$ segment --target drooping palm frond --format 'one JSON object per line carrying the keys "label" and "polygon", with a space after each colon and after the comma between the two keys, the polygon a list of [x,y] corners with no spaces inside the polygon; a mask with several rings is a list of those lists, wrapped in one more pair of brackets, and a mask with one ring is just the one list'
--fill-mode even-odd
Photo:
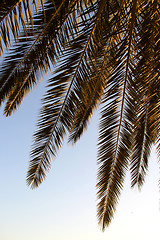
{"label": "drooping palm frond", "polygon": [[[69,18],[68,13],[72,11],[72,7],[75,3],[75,1],[72,1],[71,5],[66,5],[70,3],[67,1],[63,1],[57,2],[57,5],[53,4],[52,1],[48,1],[44,4],[46,16],[44,20],[44,13],[35,16],[34,23],[34,28],[30,33],[28,39],[25,38],[25,34],[23,34],[18,43],[14,45],[12,50],[9,54],[4,60],[4,64],[2,66],[2,72],[0,82],[1,92],[0,90],[0,95],[1,103],[7,97],[8,99],[5,110],[5,115],[10,115],[17,107],[21,102],[26,93],[31,90],[33,86],[38,82],[35,80],[50,68],[50,64],[54,64],[55,60],[60,53],[63,44],[62,39],[63,35],[67,38],[67,30],[65,30],[65,34],[62,35],[61,33],[66,24],[65,20]],[[70,27],[68,31],[71,31]]]}
{"label": "drooping palm frond", "polygon": [[[97,189],[98,187],[98,196],[99,200],[98,207],[98,217],[99,221],[102,225],[102,230],[109,224],[114,213],[116,204],[117,204],[123,186],[123,182],[128,163],[128,159],[130,151],[132,130],[129,123],[127,123],[125,108],[125,104],[129,99],[127,92],[127,86],[130,82],[131,55],[134,35],[134,28],[136,19],[137,3],[136,1],[130,2],[126,3],[126,8],[122,14],[125,14],[126,20],[123,16],[123,24],[126,26],[122,35],[126,36],[121,39],[121,34],[117,35],[113,43],[115,45],[111,57],[113,54],[112,66],[113,68],[103,100],[104,107],[103,107],[100,125],[99,150],[98,155],[98,162],[99,168]],[[121,5],[117,10],[117,23],[121,25]]]}
{"label": "drooping palm frond", "polygon": [[[48,88],[51,88],[47,92],[45,97],[43,101],[44,105],[42,108],[40,117],[41,117],[38,123],[38,129],[34,136],[34,140],[35,140],[31,154],[31,159],[27,176],[27,183],[33,188],[37,186],[45,179],[46,173],[49,169],[51,165],[51,158],[56,155],[57,149],[61,146],[62,142],[64,136],[66,131],[63,123],[61,123],[61,117],[63,109],[63,105],[62,104],[65,100],[65,93],[68,88],[68,84],[70,75],[73,71],[72,67],[62,73],[57,74],[54,78],[49,80]],[[73,54],[72,50],[67,52],[67,62],[70,58],[73,66],[72,60],[74,59],[75,63],[79,54],[78,54],[74,48],[75,56],[73,57],[74,52]],[[80,50],[78,46],[77,51]],[[65,118],[65,122],[68,120]]]}
{"label": "drooping palm frond", "polygon": [[[138,2],[134,1],[130,2],[125,1],[126,10],[123,13],[127,16],[128,30],[120,42],[122,44],[126,35],[128,44],[125,46],[125,50],[121,49],[120,54],[115,54],[116,64],[119,65],[118,70],[121,70],[121,76],[119,76],[117,71],[112,73],[113,78],[109,81],[103,100],[103,108],[100,126],[99,151],[99,155],[98,162],[99,166],[98,179],[98,198],[100,199],[98,205],[98,217],[103,229],[109,224],[116,208],[115,207],[118,202],[119,197],[123,184],[126,169],[128,165],[132,150],[133,153],[131,161],[131,171],[132,187],[137,183],[139,187],[143,184],[148,164],[148,160],[152,144],[158,136],[158,131],[157,127],[159,123],[158,109],[156,107],[157,120],[153,116],[152,108],[155,104],[157,107],[159,93],[158,89],[159,81],[159,52],[158,47],[159,31],[158,33],[159,20],[158,1],[144,1]],[[117,57],[122,60],[118,64]],[[123,23],[126,27],[125,20],[123,16]],[[116,52],[119,53],[115,46]],[[122,93],[120,92],[123,85]],[[129,12],[125,12],[127,9]]]}
{"label": "drooping palm frond", "polygon": [[[19,74],[21,77],[25,72],[25,76],[27,74],[24,67],[24,62],[28,55],[31,51],[31,48],[34,42],[36,37],[40,32],[43,28],[40,26],[44,26],[44,15],[43,13],[38,15],[38,20],[36,16],[35,18],[34,25],[34,30],[32,29],[30,30],[29,35],[26,39],[26,33],[21,33],[21,36],[18,42],[14,43],[13,42],[13,47],[12,47],[2,63],[1,67],[1,71],[0,88],[1,88],[0,93],[0,102],[4,101],[5,99],[8,95],[9,92],[10,94],[18,81],[19,86],[20,84],[20,77],[18,77],[18,75],[19,71],[21,74]],[[27,61],[28,63],[29,64],[33,58],[33,55],[29,54],[32,55],[29,57],[31,57],[30,61]],[[35,60],[35,66],[37,65]]]}
{"label": "drooping palm frond", "polygon": [[[159,120],[158,109],[153,106],[156,106],[159,100],[159,94],[156,89],[159,89],[160,80],[159,82],[159,66],[160,68],[159,59],[159,51],[157,39],[159,34],[158,14],[157,10],[158,2],[154,1],[153,4],[146,5],[141,16],[141,28],[138,35],[142,36],[137,44],[141,50],[138,54],[141,55],[141,58],[137,65],[135,69],[135,77],[137,77],[138,95],[136,99],[137,106],[135,107],[136,117],[135,122],[132,124],[135,125],[134,134],[133,152],[133,156],[131,160],[131,186],[139,185],[137,187],[142,187],[148,167],[148,160],[150,153],[151,147],[157,137]],[[154,115],[153,113],[156,109],[156,114]]]}
{"label": "drooping palm frond", "polygon": [[[76,95],[77,99],[76,107],[74,111],[74,117],[72,117],[72,126],[70,130],[69,141],[75,143],[81,136],[84,130],[88,127],[88,122],[94,111],[98,105],[101,99],[102,94],[103,94],[107,76],[109,71],[104,70],[107,64],[107,60],[106,54],[107,50],[105,49],[106,45],[106,41],[112,33],[109,31],[108,20],[108,15],[105,13],[108,13],[108,6],[105,6],[97,23],[94,34],[92,38],[92,44],[89,49],[87,53],[87,57],[83,63],[80,70],[80,74],[78,75],[78,79],[80,87],[76,89],[76,90],[73,94]],[[72,92],[71,94],[70,102],[72,100]]]}
{"label": "drooping palm frond", "polygon": [[[92,14],[92,19],[88,18],[88,24],[86,20],[84,25],[83,19],[85,16],[87,20],[87,18],[89,7],[85,10],[87,6],[83,5],[84,11],[81,7],[81,13],[80,20],[77,26],[77,31],[75,31],[75,35],[77,36],[73,41],[69,42],[68,49],[66,45],[65,48],[66,48],[63,52],[62,59],[63,57],[62,63],[57,72],[57,76],[50,80],[49,88],[52,88],[48,91],[44,101],[44,106],[42,109],[41,117],[38,125],[38,129],[39,129],[35,135],[35,141],[31,155],[32,159],[31,160],[30,165],[27,176],[27,180],[28,184],[34,187],[40,184],[45,177],[46,173],[50,166],[50,158],[56,154],[56,150],[60,147],[66,131],[66,129],[70,129],[72,121],[72,118],[74,118],[74,111],[77,107],[78,100],[77,99],[77,94],[76,90],[81,86],[81,81],[79,81],[79,77],[82,73],[84,69],[82,69],[87,50],[91,45],[91,40],[94,34],[96,22],[93,21],[94,18],[98,19],[103,6],[105,1],[103,1],[98,10],[97,7],[99,5],[94,5],[94,9],[91,4],[89,13]],[[82,31],[84,27],[86,31]],[[43,135],[44,131],[47,134]],[[81,36],[81,30],[83,33]],[[55,98],[51,98],[52,95]]]}

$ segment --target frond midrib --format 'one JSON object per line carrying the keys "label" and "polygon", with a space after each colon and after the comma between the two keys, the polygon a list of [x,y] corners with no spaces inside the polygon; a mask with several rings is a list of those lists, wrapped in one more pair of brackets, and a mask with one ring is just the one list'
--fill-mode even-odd
{"label": "frond midrib", "polygon": [[117,161],[118,148],[119,144],[119,140],[121,128],[122,121],[125,97],[126,92],[125,92],[127,81],[128,70],[129,66],[130,54],[131,49],[132,35],[134,25],[136,14],[135,15],[137,0],[133,0],[133,5],[132,16],[130,29],[129,34],[129,40],[128,49],[126,65],[125,78],[124,77],[123,91],[121,108],[120,113],[120,117],[118,129],[116,145],[115,150],[114,158],[113,160],[111,169],[112,169],[108,184],[107,185],[105,200],[104,205],[103,216],[101,220],[103,228],[104,230],[104,222],[105,214],[108,200],[108,196],[109,192],[107,195],[108,190],[110,187],[113,181],[114,174]]}
{"label": "frond midrib", "polygon": [[3,20],[10,14],[11,11],[12,13],[13,9],[23,0],[17,0],[17,3],[10,8],[12,9],[9,9],[9,10],[3,17],[0,21],[0,23],[4,21]]}
{"label": "frond midrib", "polygon": [[[83,116],[83,117],[80,122],[79,125],[79,126],[75,134],[75,136],[76,136],[83,123],[84,120],[87,112],[92,104],[92,103],[94,100],[95,95],[97,91],[99,83],[101,79],[102,74],[104,70],[105,62],[105,55],[104,58],[100,73],[98,75],[98,81],[97,79],[96,84],[94,88],[93,93],[89,99],[89,100],[86,106],[85,105],[85,110]],[[102,91],[104,91],[104,86],[103,89]],[[106,82],[105,84],[107,84]]]}

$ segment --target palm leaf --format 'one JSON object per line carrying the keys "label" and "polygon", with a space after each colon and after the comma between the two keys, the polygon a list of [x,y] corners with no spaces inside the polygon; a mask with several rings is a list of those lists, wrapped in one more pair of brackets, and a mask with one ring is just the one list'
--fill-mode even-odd
{"label": "palm leaf", "polygon": [[[5,110],[5,115],[10,115],[16,108],[18,104],[22,101],[24,94],[30,91],[30,83],[33,76],[32,85],[33,87],[36,82],[35,76],[41,72],[43,73],[48,71],[48,68],[50,68],[50,64],[55,62],[55,59],[61,50],[62,46],[61,39],[61,29],[58,31],[57,27],[60,22],[64,22],[61,27],[63,28],[65,23],[65,17],[70,13],[66,11],[71,11],[73,2],[71,6],[66,7],[67,1],[63,1],[56,11],[52,3],[50,4],[48,3],[45,9],[47,16],[46,21],[48,22],[44,25],[44,15],[38,15],[38,19],[35,18],[35,25],[34,30],[30,33],[30,37],[31,41],[29,43],[29,39],[26,40],[24,35],[21,39],[17,45],[16,43],[17,49],[14,45],[12,56],[8,59],[6,58],[4,63],[2,67],[1,88],[1,101],[4,100],[8,95],[8,100]],[[63,5],[64,8],[63,13],[59,13],[59,18],[57,15]],[[10,58],[13,58],[12,65],[9,66]],[[41,27],[36,28],[36,25]],[[8,93],[12,93],[9,96]],[[17,60],[18,57],[19,63]],[[55,29],[55,31],[52,30]]]}
{"label": "palm leaf", "polygon": [[[11,43],[10,38],[11,40],[11,33],[17,41],[21,30],[20,31],[21,26],[25,32],[25,33],[27,37],[28,31],[26,26],[26,22],[27,24],[30,22],[33,28],[33,16],[34,12],[31,11],[30,1],[28,0],[5,0],[7,1],[2,0],[0,4],[0,42],[2,43],[2,38],[7,49],[9,47]],[[36,0],[34,0],[33,3],[36,8],[37,8],[37,4]],[[3,51],[3,48],[1,44],[0,53]]]}
{"label": "palm leaf", "polygon": [[[99,221],[102,225],[103,230],[110,222],[113,215],[115,211],[116,204],[118,203],[119,196],[123,187],[123,183],[126,169],[127,169],[129,153],[130,153],[131,142],[131,138],[132,130],[130,126],[126,121],[125,114],[125,102],[128,101],[129,103],[129,98],[127,95],[127,86],[129,83],[130,61],[130,57],[132,50],[132,41],[135,22],[137,7],[137,2],[132,0],[132,5],[126,5],[126,11],[126,16],[130,16],[130,21],[128,21],[128,30],[126,33],[127,38],[121,41],[119,50],[116,45],[113,54],[113,59],[112,63],[114,67],[109,81],[108,82],[108,88],[104,96],[103,105],[104,105],[102,113],[100,125],[100,129],[98,163],[99,167],[98,176],[98,182],[97,186],[98,190],[98,217]],[[126,39],[128,41],[127,50],[126,47]],[[122,65],[122,60],[116,61],[121,58],[124,59]],[[119,11],[116,17],[120,17]],[[119,39],[117,35],[117,44]],[[124,17],[122,21],[125,21]]]}
{"label": "palm leaf", "polygon": [[[85,13],[85,5],[83,10],[81,5],[81,19],[78,25],[82,28],[77,27],[76,35],[78,35],[76,39],[69,43],[69,49],[66,48],[64,52],[62,63],[57,72],[57,76],[50,81],[53,83],[48,86],[52,87],[48,92],[48,93],[44,100],[44,111],[42,111],[38,126],[39,130],[35,135],[36,137],[31,156],[30,166],[28,172],[27,176],[27,180],[28,184],[34,187],[40,184],[45,177],[46,172],[49,168],[51,163],[50,158],[55,155],[57,150],[61,145],[63,139],[66,132],[66,129],[70,129],[71,125],[71,120],[74,116],[74,110],[77,105],[76,89],[78,89],[80,84],[78,77],[85,59],[87,50],[89,48],[92,37],[94,33],[97,21],[90,22],[89,21],[87,25],[87,17],[84,24],[83,17],[89,13],[93,15],[97,19],[98,19],[105,3],[103,0],[98,10],[96,5],[92,8],[87,7],[87,11]],[[58,85],[60,93],[62,93],[57,100],[56,94],[54,91]],[[83,33],[82,36],[78,32],[78,30]],[[82,31],[84,25],[86,31]],[[57,78],[59,78],[59,84],[57,84]],[[55,95],[54,99],[50,98]],[[42,166],[46,166],[42,170]],[[55,119],[53,121],[53,114]],[[46,134],[45,134],[46,128],[47,130]],[[96,10],[98,11],[96,15]],[[48,126],[48,122],[50,123]]]}
{"label": "palm leaf", "polygon": [[[99,21],[97,24],[94,35],[92,41],[92,49],[89,49],[88,53],[89,57],[82,66],[81,75],[78,76],[79,82],[81,83],[79,88],[76,89],[77,103],[76,105],[81,107],[76,107],[74,114],[73,121],[73,125],[70,131],[69,142],[75,143],[81,136],[83,132],[87,127],[89,120],[99,103],[101,99],[102,93],[103,95],[105,85],[107,81],[108,71],[106,70],[108,66],[108,47],[106,47],[106,42],[110,36],[116,34],[111,31],[108,16],[108,6],[106,6],[101,14]],[[113,23],[113,18],[112,21]]]}
{"label": "palm leaf", "polygon": [[158,53],[159,51],[157,47],[156,40],[158,36],[158,30],[156,21],[157,17],[156,15],[157,7],[154,2],[152,5],[144,7],[143,16],[141,20],[142,24],[141,25],[142,27],[139,33],[141,36],[140,40],[137,44],[141,51],[138,53],[142,55],[141,59],[137,65],[135,75],[137,83],[138,95],[136,98],[137,104],[135,109],[136,115],[135,122],[133,122],[134,127],[135,125],[134,133],[133,156],[131,160],[131,185],[132,187],[136,185],[140,187],[143,185],[147,169],[148,169],[148,160],[152,144],[156,140],[158,132],[159,118],[156,106],[158,102],[159,94],[157,90],[159,87],[159,77],[157,73],[159,68],[158,59]]}

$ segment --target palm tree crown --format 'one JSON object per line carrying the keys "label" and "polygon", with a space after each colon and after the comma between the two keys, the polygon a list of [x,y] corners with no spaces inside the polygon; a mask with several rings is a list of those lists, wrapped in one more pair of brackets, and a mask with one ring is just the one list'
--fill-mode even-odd
{"label": "palm tree crown", "polygon": [[51,161],[56,155],[63,142],[64,138],[68,135],[68,141],[74,143],[80,138],[83,132],[87,127],[90,118],[96,108],[100,106],[100,115],[98,149],[98,160],[97,191],[98,201],[97,210],[98,220],[103,230],[111,222],[123,185],[126,170],[129,169],[131,174],[131,186],[142,186],[148,165],[148,159],[152,144],[157,142],[157,151],[159,156],[160,148],[160,90],[159,72],[160,62],[160,9],[158,0],[55,0],[32,0],[2,0],[0,4],[0,51],[2,58],[0,70],[0,104],[5,102],[4,115],[9,116],[17,109],[24,97],[35,86],[45,73],[52,69],[53,73],[47,84],[47,90],[44,96],[31,153],[31,158],[27,175],[27,184],[33,188],[38,186],[44,179],[51,165]]}

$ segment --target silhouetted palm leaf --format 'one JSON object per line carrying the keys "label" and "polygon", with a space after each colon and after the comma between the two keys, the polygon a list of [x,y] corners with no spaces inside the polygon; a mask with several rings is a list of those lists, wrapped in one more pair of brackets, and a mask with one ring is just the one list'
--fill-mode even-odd
{"label": "silhouetted palm leaf", "polygon": [[22,100],[24,95],[37,83],[37,74],[38,78],[44,74],[50,68],[50,64],[55,62],[55,59],[59,53],[62,49],[62,38],[61,33],[66,24],[65,19],[68,18],[69,11],[71,11],[74,4],[73,1],[69,9],[65,6],[68,4],[68,1],[60,1],[60,6],[58,5],[55,9],[55,5],[51,1],[47,1],[45,8],[45,12],[47,16],[44,20],[44,14],[39,14],[35,16],[34,23],[34,29],[30,30],[29,38],[25,39],[25,32],[16,44],[13,47],[4,61],[4,63],[2,66],[2,72],[0,82],[1,91],[0,92],[1,101],[8,97],[8,101],[5,110],[5,115],[10,115],[12,112]]}
{"label": "silhouetted palm leaf", "polygon": [[[3,52],[2,40],[6,47],[8,48],[11,43],[11,35],[12,33],[15,39],[19,38],[20,33],[20,29],[22,26],[27,36],[28,30],[26,24],[32,23],[31,24],[33,28],[33,16],[34,12],[31,9],[31,4],[29,0],[1,0],[0,7],[0,54],[2,50]],[[33,0],[32,4],[37,10],[37,8],[39,4],[37,0]],[[43,3],[43,0],[41,0],[41,3]]]}
{"label": "silhouetted palm leaf", "polygon": [[[38,130],[35,135],[35,143],[31,155],[31,159],[30,166],[27,177],[27,182],[32,185],[32,187],[39,185],[46,176],[46,170],[48,170],[50,166],[50,158],[52,155],[55,156],[57,150],[61,145],[63,139],[67,129],[69,129],[74,114],[74,110],[77,105],[77,101],[76,92],[81,85],[81,82],[79,82],[79,78],[80,71],[85,70],[80,67],[83,63],[85,55],[87,50],[90,45],[91,39],[94,32],[95,26],[95,22],[93,21],[88,23],[85,20],[85,26],[81,17],[81,20],[77,26],[77,30],[75,32],[75,39],[67,44],[65,46],[62,57],[62,63],[56,73],[57,76],[52,79],[50,79],[47,94],[43,101],[44,101],[44,106],[42,109],[41,117],[38,126]],[[85,14],[85,6],[83,10],[81,7],[81,14],[85,17],[88,13]],[[85,28],[83,35],[78,32],[83,30],[83,24]],[[95,10],[93,7],[92,14],[94,14]],[[101,7],[99,11],[102,11],[102,7]],[[50,97],[54,95],[54,98]],[[86,28],[87,23],[88,29]],[[79,27],[80,24],[81,30]]]}

